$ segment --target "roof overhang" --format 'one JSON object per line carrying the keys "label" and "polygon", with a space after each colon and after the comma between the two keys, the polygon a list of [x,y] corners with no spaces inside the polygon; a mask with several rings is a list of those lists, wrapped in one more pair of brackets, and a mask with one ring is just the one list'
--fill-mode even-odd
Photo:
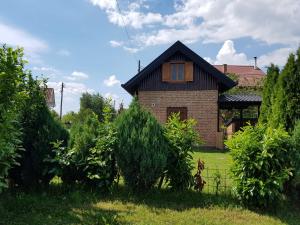
{"label": "roof overhang", "polygon": [[246,108],[250,106],[260,106],[262,102],[262,100],[261,96],[255,95],[230,95],[224,94],[219,96],[218,104],[220,109],[242,109]]}
{"label": "roof overhang", "polygon": [[230,89],[238,83],[235,82],[201,57],[179,41],[177,41],[170,47],[142,70],[128,81],[124,84],[120,85],[133,96],[136,92],[140,82],[149,74],[158,67],[163,64],[165,60],[166,60],[170,57],[177,52],[180,52],[185,55],[191,60],[198,65],[205,71],[210,74],[215,78],[216,78],[219,86],[219,90],[222,92]]}

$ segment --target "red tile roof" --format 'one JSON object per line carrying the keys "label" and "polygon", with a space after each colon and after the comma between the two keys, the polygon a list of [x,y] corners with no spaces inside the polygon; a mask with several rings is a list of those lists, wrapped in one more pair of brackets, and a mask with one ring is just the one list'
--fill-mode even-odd
{"label": "red tile roof", "polygon": [[226,65],[214,65],[214,67],[218,69],[220,71],[226,74],[236,74],[238,77],[238,86],[256,86],[261,85],[260,83],[261,79],[265,76],[265,73],[259,68],[257,67],[255,70],[254,66],[234,65],[227,65],[227,71],[223,71],[226,67]]}

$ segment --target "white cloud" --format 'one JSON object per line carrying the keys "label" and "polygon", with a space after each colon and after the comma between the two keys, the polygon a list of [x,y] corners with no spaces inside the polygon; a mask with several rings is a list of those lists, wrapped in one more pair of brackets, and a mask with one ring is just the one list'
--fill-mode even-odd
{"label": "white cloud", "polygon": [[201,39],[208,42],[222,42],[228,39],[234,39],[244,37],[249,37],[269,43],[287,43],[298,44],[300,33],[300,28],[297,23],[300,19],[299,9],[300,11],[300,1],[286,0],[274,3],[274,0],[254,0],[250,1],[230,0],[217,1],[205,0],[181,0],[179,6],[177,6],[175,13],[165,16],[166,19],[164,25],[171,27],[176,27],[183,26],[189,29],[196,25],[201,29]]}
{"label": "white cloud", "polygon": [[115,85],[120,84],[120,80],[117,79],[115,75],[111,75],[110,77],[109,75],[109,78],[104,80],[104,84],[109,87],[111,87]]}
{"label": "white cloud", "polygon": [[258,58],[258,65],[265,66],[263,67],[268,66],[272,63],[280,66],[284,66],[290,53],[294,52],[294,49],[292,48],[280,48],[273,51],[263,55]]}
{"label": "white cloud", "polygon": [[50,72],[58,72],[58,70],[52,67],[38,67],[36,66],[31,69],[35,71]]}
{"label": "white cloud", "polygon": [[0,43],[3,44],[7,44],[12,46],[16,46],[23,47],[24,49],[25,54],[26,58],[32,62],[39,63],[41,62],[40,53],[44,52],[48,50],[48,46],[46,42],[42,40],[19,28],[6,24],[5,24],[0,21]]}
{"label": "white cloud", "polygon": [[[223,64],[246,65],[252,65],[253,63],[253,58],[249,59],[245,53],[237,53],[237,52],[234,46],[234,42],[231,40],[226,40],[223,44],[217,55],[215,60],[208,57],[204,57],[205,60],[212,64]],[[277,65],[282,66],[286,63],[288,56],[291,53],[296,50],[293,48],[287,47],[285,48],[280,48],[259,56],[257,60],[258,67],[263,68],[268,66],[272,63]]]}
{"label": "white cloud", "polygon": [[41,76],[50,79],[56,78],[57,76],[62,75],[61,71],[60,71],[57,69],[53,67],[47,66],[33,66],[35,67],[30,67],[28,68],[32,71],[33,75],[37,76]]}
{"label": "white cloud", "polygon": [[162,22],[163,18],[161,14],[157,13],[148,12],[147,14],[137,10],[140,10],[141,6],[143,6],[143,1],[141,2],[139,1],[131,2],[126,9],[122,9],[121,13],[118,8],[117,3],[115,0],[90,0],[90,2],[94,5],[99,7],[106,12],[108,18],[110,22],[114,24],[122,27],[125,26],[129,26],[136,29],[140,29],[145,25],[149,25]]}
{"label": "white cloud", "polygon": [[123,42],[121,41],[112,40],[109,42],[112,47],[119,47],[123,45]]}
{"label": "white cloud", "polygon": [[[64,82],[64,87],[63,108],[63,114],[70,111],[78,111],[79,109],[79,101],[81,94],[87,92],[91,93],[95,93],[96,92],[92,89],[88,88],[85,84],[81,83],[71,82]],[[49,82],[47,83],[48,87],[54,88],[55,92],[56,107],[55,108],[56,111],[59,112],[60,104],[60,98],[61,82]]]}
{"label": "white cloud", "polygon": [[98,6],[102,9],[111,10],[109,9],[113,10],[117,8],[117,2],[114,0],[90,0],[90,1],[93,5]]}
{"label": "white cloud", "polygon": [[197,27],[193,27],[193,29],[185,29],[187,28],[179,29],[174,29],[176,28],[168,29],[162,29],[157,32],[155,32],[151,34],[145,33],[141,35],[136,36],[135,38],[139,46],[153,46],[157,45],[162,44],[172,43],[180,39],[180,40],[185,42],[186,43],[193,43],[197,41],[201,35],[201,30]]}
{"label": "white cloud", "polygon": [[270,44],[298,45],[300,38],[300,28],[299,24],[300,18],[300,1],[290,0],[284,0],[274,3],[274,0],[254,0],[250,1],[230,0],[215,1],[209,0],[175,0],[173,7],[175,12],[164,15],[154,11],[149,8],[145,11],[144,1],[133,1],[123,4],[122,14],[119,13],[116,1],[104,0],[90,0],[91,3],[98,6],[105,11],[110,22],[119,26],[127,26],[138,29],[143,28],[146,24],[148,29],[136,34],[134,38],[137,44],[137,47],[157,45],[171,43],[178,39],[185,42],[198,42],[196,41],[221,43],[229,39],[233,40],[239,38],[248,37]]}
{"label": "white cloud", "polygon": [[71,54],[71,52],[65,49],[62,49],[58,51],[57,54],[63,56],[70,56]]}
{"label": "white cloud", "polygon": [[133,48],[125,46],[123,48],[124,50],[129,52],[130,53],[136,53],[142,49],[143,48]]}
{"label": "white cloud", "polygon": [[119,95],[113,93],[107,92],[109,93],[105,93],[104,96],[104,97],[112,100],[112,104],[113,104],[115,108],[119,108],[120,103],[124,102],[123,101],[123,99],[121,99]]}
{"label": "white cloud", "polygon": [[228,64],[243,65],[247,65],[250,63],[245,53],[237,53],[234,47],[234,42],[231,40],[226,40],[216,56],[216,60],[215,64]]}
{"label": "white cloud", "polygon": [[203,57],[203,59],[205,59],[208,63],[213,64],[214,64],[213,58],[212,60],[210,57]]}
{"label": "white cloud", "polygon": [[85,80],[89,78],[88,74],[84,73],[85,72],[77,71],[76,70],[72,72],[70,76],[66,76],[65,78],[71,81],[76,81]]}

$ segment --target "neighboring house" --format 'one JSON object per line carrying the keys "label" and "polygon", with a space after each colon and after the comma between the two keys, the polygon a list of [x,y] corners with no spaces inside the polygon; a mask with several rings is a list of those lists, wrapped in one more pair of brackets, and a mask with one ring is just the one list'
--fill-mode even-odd
{"label": "neighboring house", "polygon": [[262,85],[262,79],[264,78],[265,74],[256,64],[256,56],[255,58],[255,62],[254,66],[236,65],[229,65],[225,64],[221,65],[214,65],[218,70],[225,74],[234,74],[237,76],[238,80],[238,86],[241,87],[256,87]]}
{"label": "neighboring house", "polygon": [[47,105],[49,106],[47,107],[53,107],[51,108],[55,107],[55,99],[54,88],[45,88],[44,91],[44,93]]}
{"label": "neighboring house", "polygon": [[197,129],[204,140],[207,147],[219,148],[223,148],[223,136],[224,132],[220,129],[221,125],[220,109],[232,108],[242,108],[252,104],[260,104],[261,100],[257,103],[256,99],[250,97],[240,96],[234,96],[233,102],[231,96],[222,95],[222,93],[234,87],[237,84],[222,72],[206,61],[186,46],[178,41],[169,48],[141,71],[122,86],[128,92],[132,95],[136,95],[140,103],[154,114],[157,119],[162,123],[166,122],[169,115],[174,112],[180,112],[181,119],[193,118],[197,120]]}

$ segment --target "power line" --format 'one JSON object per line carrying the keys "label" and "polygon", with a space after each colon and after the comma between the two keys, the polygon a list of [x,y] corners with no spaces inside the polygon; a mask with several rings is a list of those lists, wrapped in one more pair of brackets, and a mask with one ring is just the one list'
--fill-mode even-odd
{"label": "power line", "polygon": [[[126,23],[121,10],[120,5],[118,0],[114,0],[116,1],[117,8],[120,15],[123,23],[123,27],[124,33],[125,33],[127,38],[129,42],[130,45],[131,43],[131,39],[132,41],[130,34],[129,36],[129,32],[126,26]],[[138,71],[140,68],[140,62],[133,53],[133,56],[138,65]]]}

